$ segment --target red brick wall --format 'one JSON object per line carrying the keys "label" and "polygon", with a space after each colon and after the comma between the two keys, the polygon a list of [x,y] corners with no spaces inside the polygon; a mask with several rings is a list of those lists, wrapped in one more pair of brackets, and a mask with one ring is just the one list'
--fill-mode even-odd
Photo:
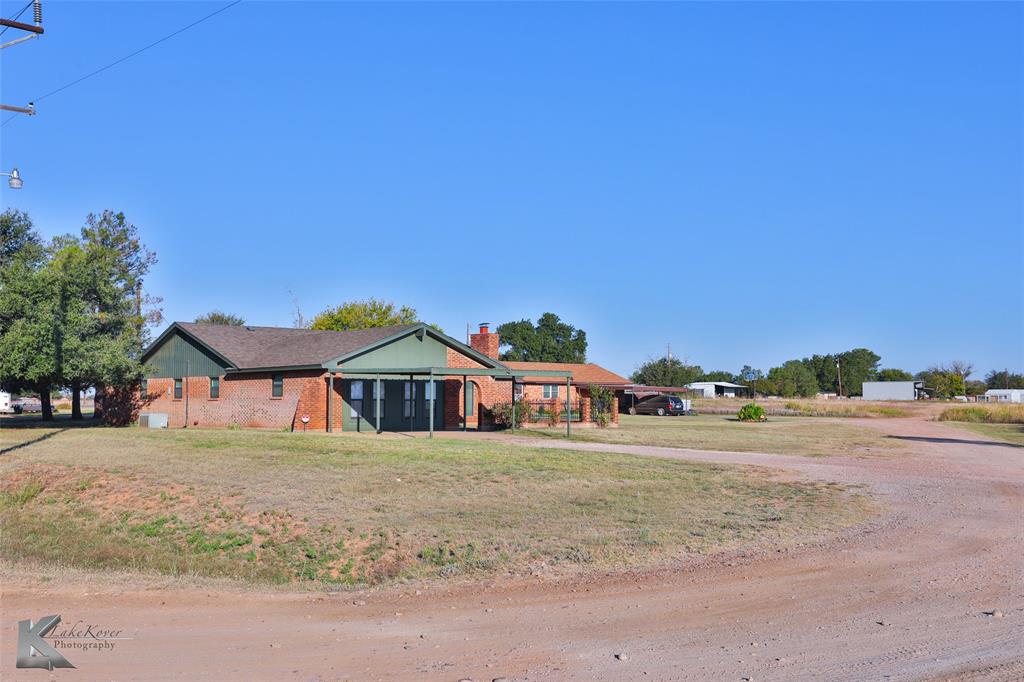
{"label": "red brick wall", "polygon": [[[306,430],[324,432],[327,425],[328,382],[326,373],[319,370],[284,372],[284,394],[282,398],[271,398],[272,374],[266,373],[221,376],[219,399],[209,399],[209,377],[192,377],[183,383],[183,399],[173,400],[173,378],[153,378],[148,380],[148,396],[142,401],[141,412],[168,413],[169,427],[179,428],[185,424],[185,407],[184,392],[188,393],[188,420],[190,425],[221,427],[235,425],[252,428],[285,428],[302,429],[301,416],[308,415],[310,420]],[[475,415],[467,421],[470,428],[488,428],[494,425],[480,419],[481,415],[499,402],[509,402],[512,398],[511,381],[497,381],[490,376],[467,377],[477,385]],[[461,429],[464,409],[463,377],[451,377],[444,380],[445,404],[444,426],[448,429]],[[342,377],[336,374],[334,381],[333,431],[341,431],[343,422]],[[449,368],[479,368],[483,365],[449,348],[447,359]],[[579,397],[583,400],[584,423],[590,421],[590,398],[587,389],[573,384],[569,399],[575,404]],[[529,384],[524,387],[524,397],[531,402],[544,402],[542,384]],[[564,381],[559,383],[559,403],[565,400]],[[620,418],[616,409],[612,411],[612,423],[617,424]]]}
{"label": "red brick wall", "polygon": [[498,359],[500,343],[500,336],[496,333],[491,333],[476,333],[470,335],[470,346],[475,350],[491,358]]}
{"label": "red brick wall", "polygon": [[311,418],[308,428],[324,430],[326,423],[326,377],[319,369],[301,372],[284,372],[283,397],[272,398],[272,375],[268,373],[229,375],[220,377],[219,398],[211,400],[209,396],[210,381],[208,377],[189,377],[183,381],[181,400],[173,399],[174,380],[170,378],[152,378],[148,380],[147,395],[142,398],[140,412],[168,413],[168,426],[173,428],[185,425],[186,391],[188,396],[188,425],[209,426],[229,426],[234,424],[252,428],[268,428],[301,427],[300,416],[308,413]]}
{"label": "red brick wall", "polygon": [[[487,428],[492,425],[485,423],[481,424],[480,419],[483,409],[489,409],[499,402],[509,402],[512,398],[511,382],[507,381],[500,382],[489,376],[470,376],[465,380],[475,382],[479,388],[475,395],[476,407],[473,417],[469,418],[468,423],[469,428]],[[461,428],[464,410],[463,378],[459,377],[445,379],[445,428]],[[450,368],[482,368],[481,364],[452,349],[447,350],[447,363]],[[476,336],[498,336],[494,334],[475,335]]]}

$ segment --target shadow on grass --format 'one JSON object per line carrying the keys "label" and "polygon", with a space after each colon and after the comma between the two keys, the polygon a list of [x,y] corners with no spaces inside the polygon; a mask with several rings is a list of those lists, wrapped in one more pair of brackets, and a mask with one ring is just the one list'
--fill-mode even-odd
{"label": "shadow on grass", "polygon": [[40,414],[5,415],[0,418],[0,429],[20,429],[43,428],[85,428],[99,426],[103,426],[102,420],[94,419],[92,413],[87,413],[79,420],[72,419],[71,414],[55,414],[51,421],[44,421]]}
{"label": "shadow on grass", "polygon": [[49,439],[58,434],[68,430],[68,428],[62,428],[45,433],[35,438],[13,445],[0,449],[0,456],[35,444]]}
{"label": "shadow on grass", "polygon": [[994,446],[1018,448],[1024,448],[1024,445],[1015,444],[1003,441],[964,439],[937,437],[911,436],[888,435],[888,438],[908,441],[938,443],[943,444],[962,444],[971,445]]}

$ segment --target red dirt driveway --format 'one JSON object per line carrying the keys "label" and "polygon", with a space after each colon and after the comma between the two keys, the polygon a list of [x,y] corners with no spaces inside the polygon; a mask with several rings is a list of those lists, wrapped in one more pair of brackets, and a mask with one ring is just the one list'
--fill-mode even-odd
{"label": "red dirt driveway", "polygon": [[[932,422],[876,419],[860,422],[907,442],[907,454],[891,458],[808,458],[543,441],[531,444],[774,466],[800,476],[864,485],[888,510],[880,522],[820,545],[737,556],[643,575],[621,575],[561,581],[533,580],[458,587],[397,587],[386,590],[336,594],[274,594],[143,588],[73,578],[56,585],[7,575],[0,603],[0,677],[4,680],[489,680],[815,680],[1024,679],[1024,450]],[[60,613],[65,625],[78,621],[123,630],[113,650],[65,650],[77,670],[17,670],[14,665],[18,620]]]}

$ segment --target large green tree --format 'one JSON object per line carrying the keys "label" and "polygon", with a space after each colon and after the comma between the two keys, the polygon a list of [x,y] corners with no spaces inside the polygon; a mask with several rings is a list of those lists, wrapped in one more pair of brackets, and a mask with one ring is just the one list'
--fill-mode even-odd
{"label": "large green tree", "polygon": [[500,356],[502,360],[518,361],[547,362],[586,363],[587,340],[585,331],[563,321],[555,313],[547,312],[540,316],[535,326],[530,319],[503,323],[497,329],[503,347],[508,348]]}
{"label": "large green tree", "polygon": [[714,371],[706,372],[701,376],[700,381],[728,382],[742,383],[740,382],[735,382],[735,377],[730,372],[722,370],[716,370]]}
{"label": "large green tree", "polygon": [[791,360],[778,367],[772,368],[768,373],[766,385],[772,388],[774,394],[784,397],[813,397],[818,391],[818,385],[814,374],[804,362],[797,360]]}
{"label": "large green tree", "polygon": [[311,329],[341,331],[400,325],[413,324],[420,321],[415,309],[405,306],[396,307],[393,303],[371,298],[365,300],[351,301],[326,309],[314,317],[310,324]]}
{"label": "large green tree", "polygon": [[1007,370],[991,370],[985,377],[985,384],[988,389],[1024,389],[1024,374],[1010,372]]}
{"label": "large green tree", "polygon": [[32,221],[27,213],[13,209],[9,209],[0,214],[0,269],[12,264],[16,258],[23,261],[38,262],[42,258],[44,250],[43,244],[38,234],[34,229]]}
{"label": "large green tree", "polygon": [[652,386],[667,386],[680,387],[700,380],[704,373],[700,366],[684,364],[681,360],[675,357],[664,357],[655,360],[651,360],[643,364],[631,375],[631,379],[634,383]]}
{"label": "large green tree", "polygon": [[913,374],[904,370],[893,368],[885,368],[879,370],[876,375],[875,380],[880,381],[909,381],[913,380]]}
{"label": "large green tree", "polygon": [[218,310],[213,310],[205,314],[198,316],[195,320],[196,323],[212,324],[230,326],[242,326],[246,324],[245,318]]}
{"label": "large green tree", "polygon": [[0,381],[6,386],[31,387],[40,393],[44,419],[52,418],[49,400],[52,389],[64,387],[73,391],[73,416],[81,418],[80,392],[91,385],[97,387],[98,397],[102,397],[104,386],[123,387],[132,384],[141,372],[140,357],[148,320],[159,320],[159,310],[150,309],[155,299],[147,298],[142,283],[156,257],[141,244],[137,229],[119,213],[107,212],[89,216],[79,238],[68,235],[55,238],[48,246],[37,250],[38,238],[22,240],[22,248],[12,250],[0,272]]}
{"label": "large green tree", "polygon": [[[89,302],[91,312],[99,319],[92,340],[91,372],[80,380],[96,387],[97,405],[96,418],[107,417],[110,422],[117,412],[116,421],[124,421],[133,410],[131,406],[123,404],[133,394],[123,389],[136,381],[142,370],[141,355],[152,328],[161,322],[160,299],[149,295],[144,288],[145,280],[156,261],[156,255],[143,244],[138,229],[123,213],[107,210],[98,215],[90,214],[81,232],[81,244],[94,273],[84,295]],[[103,410],[110,405],[111,415],[104,415]]]}
{"label": "large green tree", "polygon": [[968,384],[967,380],[973,371],[973,366],[969,363],[961,361],[954,361],[948,364],[934,365],[919,373],[916,378],[925,383],[926,388],[932,388],[936,397],[948,399],[958,396],[967,395]]}
{"label": "large green tree", "polygon": [[817,385],[821,391],[839,392],[841,379],[843,395],[862,395],[862,382],[874,380],[877,374],[880,356],[867,348],[858,348],[836,354],[816,355],[801,361],[814,373]]}

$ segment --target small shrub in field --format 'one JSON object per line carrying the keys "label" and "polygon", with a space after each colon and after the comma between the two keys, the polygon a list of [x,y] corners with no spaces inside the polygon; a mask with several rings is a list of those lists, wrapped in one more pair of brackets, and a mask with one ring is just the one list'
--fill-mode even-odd
{"label": "small shrub in field", "polygon": [[940,421],[954,421],[984,423],[995,423],[1024,424],[1024,405],[1005,405],[983,406],[963,406],[946,408],[939,417]]}
{"label": "small shrub in field", "polygon": [[737,416],[740,421],[745,421],[749,422],[758,421],[766,421],[767,417],[764,408],[755,404],[751,403],[743,406],[739,411]]}

